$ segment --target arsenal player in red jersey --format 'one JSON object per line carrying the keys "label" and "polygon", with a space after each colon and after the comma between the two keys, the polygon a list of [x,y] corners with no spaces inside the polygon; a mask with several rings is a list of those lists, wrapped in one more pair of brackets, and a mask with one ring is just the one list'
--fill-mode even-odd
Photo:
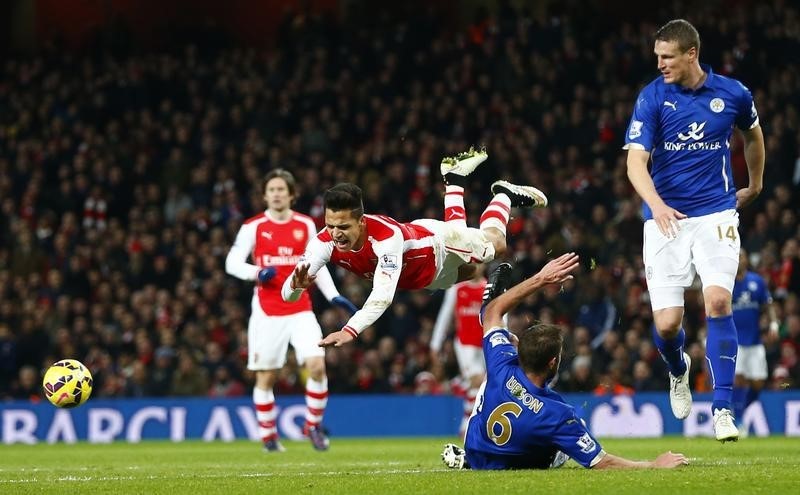
{"label": "arsenal player in red jersey", "polygon": [[484,265],[478,265],[472,279],[457,283],[445,291],[443,301],[434,326],[430,344],[432,359],[439,359],[443,344],[451,327],[455,327],[454,349],[460,372],[460,377],[464,392],[464,406],[460,432],[463,437],[479,388],[485,377],[486,370],[482,347],[483,331],[479,317],[483,295],[487,280],[484,275]]}
{"label": "arsenal player in red jersey", "polygon": [[[253,396],[260,433],[266,451],[284,451],[277,434],[275,401],[273,390],[279,371],[285,363],[289,343],[293,346],[299,363],[307,367],[309,376],[306,382],[306,400],[307,410],[304,430],[317,450],[327,450],[329,441],[321,425],[328,398],[328,387],[323,350],[316,344],[323,335],[312,309],[309,294],[302,294],[295,303],[286,303],[280,296],[281,282],[290,275],[310,240],[316,237],[316,228],[311,218],[290,209],[296,190],[294,177],[287,170],[275,169],[265,177],[263,189],[267,210],[245,221],[241,227],[226,259],[226,272],[240,279],[255,281],[251,315],[248,328],[248,369],[255,371],[255,384]],[[328,300],[354,314],[357,309],[351,302],[339,294],[326,268],[322,266],[316,274],[316,284]]]}
{"label": "arsenal player in red jersey", "polygon": [[547,205],[547,197],[535,187],[515,185],[502,180],[492,184],[493,198],[481,216],[479,229],[467,227],[463,195],[467,176],[488,157],[485,151],[471,151],[443,159],[441,169],[446,184],[445,205],[445,222],[427,218],[404,224],[388,216],[364,214],[361,189],[350,183],[338,184],[324,194],[325,228],[310,240],[302,260],[283,284],[282,293],[284,301],[296,301],[302,297],[304,289],[316,279],[324,266],[330,261],[363,278],[372,280],[373,288],[362,308],[353,315],[341,331],[332,333],[320,341],[319,346],[339,346],[352,341],[379,318],[392,302],[396,289],[443,289],[472,276],[475,264],[489,262],[506,251],[506,228],[512,207],[542,207]]}

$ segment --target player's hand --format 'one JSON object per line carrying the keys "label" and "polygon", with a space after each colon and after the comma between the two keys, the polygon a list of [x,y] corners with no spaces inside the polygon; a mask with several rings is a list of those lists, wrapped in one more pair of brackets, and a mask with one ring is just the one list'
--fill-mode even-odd
{"label": "player's hand", "polygon": [[333,298],[331,301],[332,304],[348,312],[349,316],[354,315],[358,311],[358,307],[355,306],[350,300],[345,297],[340,295]]}
{"label": "player's hand", "polygon": [[669,451],[658,456],[652,463],[653,467],[658,468],[673,468],[689,464],[688,459],[684,455],[679,453],[674,453]]}
{"label": "player's hand", "polygon": [[298,264],[294,271],[292,276],[291,287],[293,289],[307,289],[315,280],[317,275],[309,275],[310,264]]}
{"label": "player's hand", "polygon": [[277,272],[275,267],[271,266],[267,266],[269,267],[264,267],[260,269],[257,275],[257,280],[258,278],[259,283],[264,284],[268,282],[273,278],[274,278]]}
{"label": "player's hand", "polygon": [[563,255],[547,263],[539,272],[536,276],[544,283],[542,285],[562,283],[573,278],[571,274],[579,265],[579,256],[572,252]]}
{"label": "player's hand", "polygon": [[676,238],[680,228],[678,220],[686,218],[688,216],[662,203],[661,205],[651,208],[653,219],[656,223],[661,233],[668,238]]}
{"label": "player's hand", "polygon": [[318,344],[321,347],[339,347],[355,340],[352,334],[344,330],[341,330],[330,334],[321,340]]}
{"label": "player's hand", "polygon": [[736,208],[739,209],[745,207],[754,201],[760,193],[760,191],[750,187],[746,187],[748,188],[743,188],[736,191]]}
{"label": "player's hand", "polygon": [[775,339],[779,336],[780,325],[778,321],[774,320],[770,322],[769,327],[769,336]]}

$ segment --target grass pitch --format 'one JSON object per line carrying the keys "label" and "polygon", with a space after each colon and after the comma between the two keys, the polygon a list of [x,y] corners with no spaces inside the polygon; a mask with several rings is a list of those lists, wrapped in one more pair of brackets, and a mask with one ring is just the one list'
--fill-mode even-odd
{"label": "grass pitch", "polygon": [[456,439],[450,438],[333,439],[330,452],[314,452],[308,442],[284,442],[287,453],[261,453],[259,444],[248,442],[220,443],[186,442],[180,443],[158,442],[98,444],[0,445],[0,494],[48,493],[61,494],[97,493],[154,494],[303,494],[325,495],[378,494],[406,494],[545,493],[583,494],[592,493],[673,494],[708,493],[796,493],[800,484],[800,440],[780,437],[746,439],[734,444],[719,444],[713,440],[669,437],[661,439],[601,441],[607,451],[633,459],[651,459],[665,450],[681,451],[690,458],[692,465],[675,470],[590,471],[572,462],[557,470],[488,472],[454,471],[445,468],[439,457],[443,444]]}

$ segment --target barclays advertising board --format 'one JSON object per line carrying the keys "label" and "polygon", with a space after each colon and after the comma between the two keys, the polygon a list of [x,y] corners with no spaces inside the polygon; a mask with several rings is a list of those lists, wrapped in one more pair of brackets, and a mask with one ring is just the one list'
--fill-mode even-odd
{"label": "barclays advertising board", "polygon": [[[77,409],[56,409],[48,403],[10,402],[0,403],[0,443],[23,443],[88,441],[95,443],[118,441],[137,442],[147,439],[226,441],[238,439],[258,439],[256,418],[249,398],[227,399],[198,399],[92,400]],[[456,435],[462,409],[461,400],[450,396],[371,395],[367,396],[331,396],[324,421],[332,436],[345,437],[409,436],[437,436]],[[656,437],[664,435],[713,436],[710,411],[711,395],[696,394],[692,414],[682,422],[672,417],[666,393],[647,393],[634,396],[598,397],[587,394],[567,394],[567,400],[575,405],[596,436],[603,437]],[[744,414],[744,423],[755,436],[777,435],[800,436],[800,391],[764,392],[760,401],[751,405]],[[302,397],[279,398],[278,428],[282,438],[301,439],[305,407]]]}

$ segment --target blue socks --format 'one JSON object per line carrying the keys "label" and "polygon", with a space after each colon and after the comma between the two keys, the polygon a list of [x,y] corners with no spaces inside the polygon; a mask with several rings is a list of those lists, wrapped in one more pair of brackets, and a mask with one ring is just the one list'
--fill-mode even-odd
{"label": "blue socks", "polygon": [[683,375],[686,370],[686,363],[684,362],[683,355],[685,340],[685,330],[681,328],[677,336],[671,339],[665,339],[660,336],[654,326],[653,329],[653,337],[655,345],[662,358],[668,366],[669,371],[672,375],[677,377]]}
{"label": "blue socks", "polygon": [[714,390],[713,395],[712,412],[724,408],[732,410],[733,386],[736,360],[738,349],[738,338],[732,315],[720,317],[707,317],[707,331],[706,355]]}
{"label": "blue socks", "polygon": [[733,392],[732,404],[733,406],[734,415],[737,421],[741,421],[743,417],[744,412],[750,404],[758,400],[760,394],[760,390],[757,390],[750,387],[734,387]]}
{"label": "blue socks", "polygon": [[742,421],[743,413],[747,406],[746,400],[750,389],[747,387],[734,387],[732,394],[732,403],[734,416],[737,421]]}

